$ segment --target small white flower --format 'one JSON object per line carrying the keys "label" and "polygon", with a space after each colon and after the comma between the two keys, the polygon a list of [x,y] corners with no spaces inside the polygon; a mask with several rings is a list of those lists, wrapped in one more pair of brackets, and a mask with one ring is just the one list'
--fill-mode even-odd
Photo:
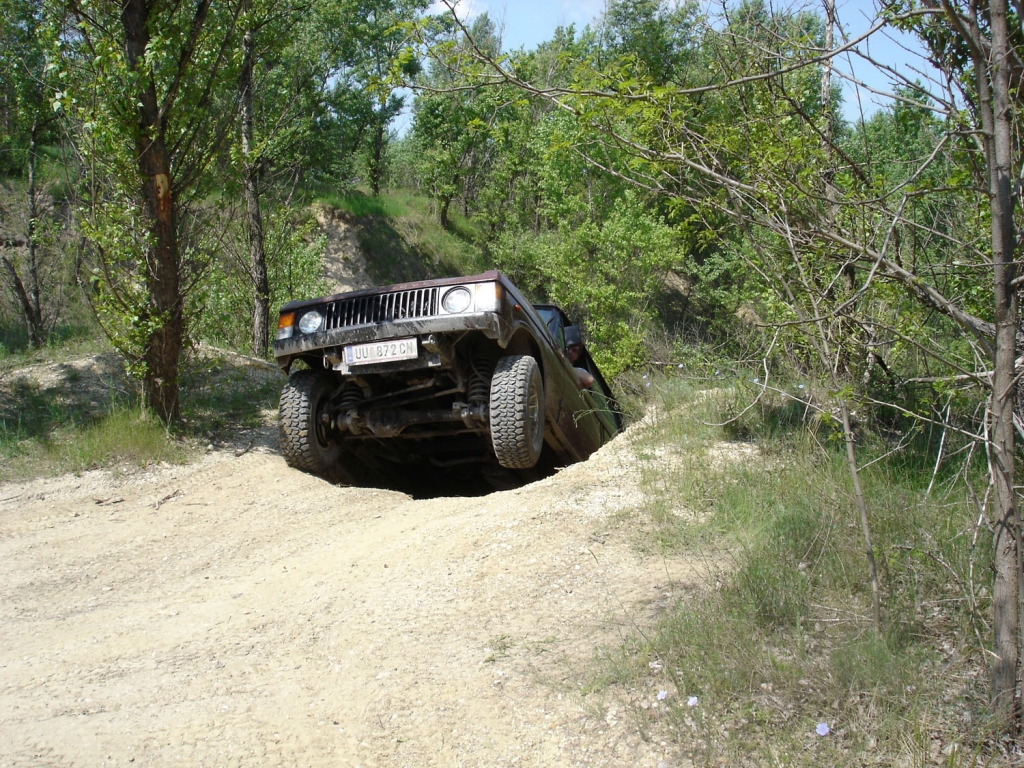
{"label": "small white flower", "polygon": [[760,378],[756,377],[752,379],[752,383],[757,384],[759,383],[759,379]]}
{"label": "small white flower", "polygon": [[830,732],[830,728],[826,722],[819,722],[816,727],[816,734],[822,737],[827,736]]}
{"label": "small white flower", "polygon": [[802,389],[801,390],[805,388],[805,385],[803,384],[799,384],[798,387],[798,389]]}
{"label": "small white flower", "polygon": [[687,700],[687,706],[691,708],[697,706],[698,702],[698,696],[690,696]]}
{"label": "small white flower", "polygon": [[684,365],[680,363],[680,364],[677,365],[678,370],[679,369],[683,369],[684,367]]}
{"label": "small white flower", "polygon": [[659,690],[657,697],[658,701],[663,701],[667,698],[668,694],[668,690]]}

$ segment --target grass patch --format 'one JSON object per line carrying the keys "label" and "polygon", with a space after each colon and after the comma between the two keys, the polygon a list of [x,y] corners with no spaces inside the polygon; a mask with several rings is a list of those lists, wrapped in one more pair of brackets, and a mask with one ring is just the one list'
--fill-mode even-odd
{"label": "grass patch", "polygon": [[182,443],[171,436],[162,422],[149,412],[139,408],[118,406],[94,423],[79,431],[74,440],[57,440],[54,445],[56,464],[62,471],[76,471],[122,463],[140,466],[161,462],[180,463],[186,460],[191,452]]}
{"label": "grass patch", "polygon": [[[110,352],[81,355],[82,345],[73,344],[56,351],[52,348],[30,352],[7,361],[0,383],[0,481],[65,473],[125,463],[140,465],[161,461],[178,462],[185,460],[189,452],[183,442],[168,434],[162,422],[137,407],[137,401],[125,379],[120,359]],[[95,348],[95,343],[85,342],[85,349]]]}
{"label": "grass patch", "polygon": [[388,196],[373,197],[360,190],[351,190],[343,193],[325,192],[317,196],[317,201],[323,204],[348,213],[356,217],[375,216],[398,217],[407,214],[407,208],[398,201]]}
{"label": "grass patch", "polygon": [[0,423],[0,454],[4,460],[0,473],[0,482],[73,472],[123,464],[142,466],[160,462],[179,463],[185,461],[191,453],[187,446],[169,434],[164,426],[156,417],[141,409],[117,401],[109,412],[92,415],[50,405],[13,424],[6,419]]}
{"label": "grass patch", "polygon": [[181,377],[182,397],[182,424],[187,433],[201,439],[231,439],[240,431],[254,429],[265,424],[267,411],[277,407],[284,377],[274,366],[255,364],[251,359],[228,353],[192,357],[183,368]]}
{"label": "grass patch", "polygon": [[58,357],[105,352],[110,350],[110,346],[95,327],[86,325],[76,325],[58,326],[51,334],[46,345],[39,349],[29,348],[27,333],[22,325],[0,325],[0,375],[5,371],[35,363],[46,362]]}
{"label": "grass patch", "polygon": [[[862,474],[883,591],[883,633],[873,634],[863,541],[841,444],[832,439],[828,423],[815,424],[779,394],[725,426],[743,410],[735,388],[700,390],[678,378],[649,374],[644,386],[653,404],[636,439],[644,496],[641,547],[667,554],[681,553],[704,560],[704,586],[664,613],[657,625],[607,653],[590,686],[618,691],[634,702],[636,720],[685,745],[696,765],[1007,765],[986,724],[985,617],[989,609],[989,542],[961,488],[940,481],[927,493],[933,457],[898,454],[867,467]],[[862,465],[892,447],[864,430],[858,449]],[[666,700],[655,709],[651,691],[666,690]]]}
{"label": "grass patch", "polygon": [[158,462],[181,463],[196,455],[200,445],[213,441],[238,442],[239,437],[266,424],[268,410],[276,408],[283,377],[274,367],[230,353],[213,352],[187,360],[181,368],[182,422],[169,431],[161,421],[138,406],[138,394],[125,378],[120,359],[114,354],[75,356],[63,355],[45,362],[32,358],[34,365],[6,371],[0,378],[0,482],[122,464],[145,465]]}

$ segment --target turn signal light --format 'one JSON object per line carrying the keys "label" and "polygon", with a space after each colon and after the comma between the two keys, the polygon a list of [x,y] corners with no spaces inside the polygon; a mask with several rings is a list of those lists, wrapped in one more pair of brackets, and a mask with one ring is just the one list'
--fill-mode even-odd
{"label": "turn signal light", "polygon": [[282,313],[279,317],[277,327],[276,339],[281,340],[289,338],[293,335],[295,318],[295,312]]}

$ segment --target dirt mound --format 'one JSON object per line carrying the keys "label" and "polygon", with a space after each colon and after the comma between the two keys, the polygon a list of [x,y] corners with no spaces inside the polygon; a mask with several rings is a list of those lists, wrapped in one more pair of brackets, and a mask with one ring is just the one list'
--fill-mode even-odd
{"label": "dirt mound", "polygon": [[650,622],[666,603],[698,581],[693,562],[638,554],[626,511],[639,503],[637,468],[625,435],[582,463],[532,485],[484,497],[417,500],[396,492],[336,487],[288,468],[277,453],[273,425],[248,453],[215,450],[191,465],[97,472],[0,486],[0,734],[0,765],[186,764],[191,765],[505,765],[674,766],[685,763],[659,740],[658,687],[675,694],[667,680],[655,680],[647,722],[637,724],[613,699],[584,693],[595,650]]}

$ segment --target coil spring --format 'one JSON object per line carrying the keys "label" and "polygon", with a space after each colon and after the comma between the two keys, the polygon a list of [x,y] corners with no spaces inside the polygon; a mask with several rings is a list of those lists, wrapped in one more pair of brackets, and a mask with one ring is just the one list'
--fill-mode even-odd
{"label": "coil spring", "polygon": [[468,399],[471,404],[486,403],[489,399],[490,392],[489,359],[486,355],[478,351],[473,354],[470,362],[472,371],[468,381],[467,392]]}
{"label": "coil spring", "polygon": [[343,413],[352,408],[357,407],[363,399],[363,394],[361,388],[356,384],[352,382],[347,382],[343,388],[338,400],[338,410]]}

